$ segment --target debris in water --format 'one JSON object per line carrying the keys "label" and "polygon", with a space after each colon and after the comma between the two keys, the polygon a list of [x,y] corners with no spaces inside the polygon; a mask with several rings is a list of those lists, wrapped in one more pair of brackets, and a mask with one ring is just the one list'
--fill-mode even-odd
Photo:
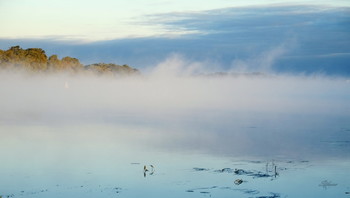
{"label": "debris in water", "polygon": [[240,175],[246,174],[250,174],[253,172],[246,171],[242,169],[235,169],[234,172],[235,174]]}
{"label": "debris in water", "polygon": [[202,168],[194,167],[196,168],[192,168],[196,171],[208,171],[210,169]]}
{"label": "debris in water", "polygon": [[153,165],[150,165],[151,169],[152,170],[148,170],[147,166],[145,164],[144,167],[144,177],[145,177],[148,175],[145,173],[150,172],[149,175],[153,175],[155,171],[155,169]]}
{"label": "debris in water", "polygon": [[115,190],[116,193],[121,193],[119,192],[123,189],[122,188],[116,187],[112,189]]}
{"label": "debris in water", "polygon": [[150,175],[153,175],[155,170],[154,166],[152,165],[150,165],[151,169]]}
{"label": "debris in water", "polygon": [[237,185],[239,185],[243,183],[243,180],[241,179],[237,179],[233,182]]}
{"label": "debris in water", "polygon": [[216,172],[222,173],[227,172],[225,173],[230,173],[234,172],[234,170],[230,168],[224,168],[220,169],[214,171]]}
{"label": "debris in water", "polygon": [[[218,188],[218,186],[213,186],[211,187],[205,187],[197,188],[186,190],[186,192],[194,192],[198,190],[207,190],[214,189]],[[204,191],[200,191],[200,193],[204,192]],[[208,191],[205,191],[205,193],[206,192]]]}
{"label": "debris in water", "polygon": [[257,160],[255,161],[250,161],[250,163],[252,163],[259,164],[263,162],[258,160]]}
{"label": "debris in water", "polygon": [[243,192],[246,194],[250,194],[253,195],[261,193],[257,190],[244,190]]}
{"label": "debris in water", "polygon": [[271,193],[270,192],[271,196],[261,196],[255,198],[278,198],[281,196],[277,193]]}

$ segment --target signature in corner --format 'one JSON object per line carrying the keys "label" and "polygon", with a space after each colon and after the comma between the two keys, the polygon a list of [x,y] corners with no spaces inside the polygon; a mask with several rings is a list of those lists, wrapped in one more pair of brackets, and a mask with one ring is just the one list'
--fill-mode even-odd
{"label": "signature in corner", "polygon": [[319,186],[325,188],[323,189],[327,189],[329,187],[333,186],[337,186],[337,184],[330,182],[332,181],[325,180],[323,182],[322,180],[320,184],[319,185]]}

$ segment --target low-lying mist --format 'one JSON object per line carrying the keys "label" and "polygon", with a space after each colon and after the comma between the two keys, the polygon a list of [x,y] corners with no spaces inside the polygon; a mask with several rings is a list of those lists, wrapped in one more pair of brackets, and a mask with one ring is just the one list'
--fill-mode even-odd
{"label": "low-lying mist", "polygon": [[168,62],[156,66],[145,75],[119,78],[65,74],[43,74],[35,75],[23,73],[0,72],[1,110],[0,117],[1,123],[31,121],[37,122],[46,121],[54,122],[69,121],[101,121],[115,117],[126,116],[172,118],[188,115],[196,115],[200,116],[209,114],[218,115],[225,112],[241,114],[247,112],[254,113],[287,113],[311,115],[317,114],[328,115],[345,115],[350,113],[350,81],[343,78],[331,78],[319,76],[302,76],[263,74],[252,75],[248,74],[238,74],[194,75],[194,70],[198,71],[199,63],[184,66],[183,62]]}
{"label": "low-lying mist", "polygon": [[[50,127],[50,131],[71,131],[70,127],[75,126],[86,129],[90,126],[102,126],[100,134],[104,136],[103,128],[116,132],[106,134],[119,141],[125,140],[131,144],[161,148],[169,151],[174,150],[197,151],[219,155],[290,155],[297,156],[306,155],[347,156],[349,144],[345,144],[349,137],[350,97],[350,83],[348,79],[314,75],[281,75],[269,73],[209,73],[201,63],[192,63],[177,59],[169,59],[141,75],[122,77],[101,76],[81,74],[33,74],[21,72],[0,71],[0,91],[1,95],[0,110],[0,123],[1,135],[11,137],[12,126],[23,128],[30,126],[29,132],[38,126]],[[344,144],[331,149],[329,145],[340,143]],[[81,135],[85,133],[78,130],[71,135]],[[94,141],[95,134],[90,141]]]}

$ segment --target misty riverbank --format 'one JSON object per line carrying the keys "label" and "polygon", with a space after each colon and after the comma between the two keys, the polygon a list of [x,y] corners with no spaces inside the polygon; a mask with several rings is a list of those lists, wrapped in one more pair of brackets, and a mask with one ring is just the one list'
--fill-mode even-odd
{"label": "misty riverbank", "polygon": [[51,74],[55,73],[84,74],[104,75],[109,76],[117,76],[136,75],[140,74],[138,70],[127,65],[119,65],[112,63],[98,63],[86,65],[81,64],[78,59],[67,56],[60,59],[55,54],[48,57],[43,49],[39,48],[33,48],[23,49],[19,46],[14,46],[6,50],[0,50],[0,69],[8,71],[17,72],[25,72],[33,74],[38,73],[46,73]]}
{"label": "misty riverbank", "polygon": [[32,119],[36,118],[25,114],[37,114],[39,119],[56,115],[63,115],[77,117],[83,112],[92,116],[97,112],[101,112],[102,117],[114,112],[129,112],[154,115],[169,114],[184,114],[192,112],[211,111],[217,112],[224,111],[270,113],[292,112],[304,115],[312,115],[316,114],[325,115],[348,115],[348,101],[350,100],[349,81],[342,78],[336,78],[293,76],[252,77],[246,76],[230,77],[182,76],[157,68],[147,75],[121,78],[107,78],[85,75],[67,75],[63,74],[49,75],[44,74],[34,75],[21,74],[17,73],[0,72],[1,79],[0,90],[2,90],[1,116],[2,120],[10,117]]}
{"label": "misty riverbank", "polygon": [[[112,76],[57,72],[49,74],[45,72],[40,73],[4,71],[0,72],[1,101],[0,106],[0,154],[2,161],[0,172],[1,196],[18,197],[109,197],[113,196],[134,197],[151,197],[155,194],[161,197],[201,197],[205,196],[220,197],[308,197],[340,197],[349,192],[348,177],[350,125],[349,101],[350,97],[349,81],[344,78],[333,78],[318,75],[314,76],[265,74],[249,74],[229,75],[221,73],[210,75],[197,75],[190,66],[166,63],[158,65],[141,75],[129,75],[121,78]],[[155,172],[144,172],[144,166],[155,166]]]}

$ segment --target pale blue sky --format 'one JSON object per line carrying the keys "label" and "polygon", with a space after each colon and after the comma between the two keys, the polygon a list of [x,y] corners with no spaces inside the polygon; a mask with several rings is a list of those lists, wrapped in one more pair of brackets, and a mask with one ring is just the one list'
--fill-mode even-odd
{"label": "pale blue sky", "polygon": [[252,6],[280,5],[297,4],[332,6],[350,6],[350,2],[346,0],[311,0],[295,1],[267,0],[262,1],[246,0],[144,0],[100,0],[96,1],[80,0],[0,0],[0,23],[1,25],[0,38],[5,38],[20,39],[27,38],[83,41],[84,42],[115,39],[128,37],[129,38],[155,36],[175,37],[182,34],[195,33],[184,29],[173,30],[169,31],[163,24],[151,23],[145,23],[145,17],[153,14],[186,12],[195,13],[200,11],[231,7]]}
{"label": "pale blue sky", "polygon": [[264,1],[242,0],[119,0],[101,0],[97,1],[79,0],[0,0],[0,49],[7,49],[13,46],[19,45],[23,48],[39,47],[45,50],[48,56],[56,54],[60,57],[69,56],[78,58],[84,64],[103,62],[121,64],[128,64],[139,69],[152,67],[176,55],[183,58],[187,62],[199,62],[205,65],[211,71],[228,71],[244,69],[248,71],[269,72],[316,73],[350,76],[350,0],[344,0],[299,0],[270,0]]}

